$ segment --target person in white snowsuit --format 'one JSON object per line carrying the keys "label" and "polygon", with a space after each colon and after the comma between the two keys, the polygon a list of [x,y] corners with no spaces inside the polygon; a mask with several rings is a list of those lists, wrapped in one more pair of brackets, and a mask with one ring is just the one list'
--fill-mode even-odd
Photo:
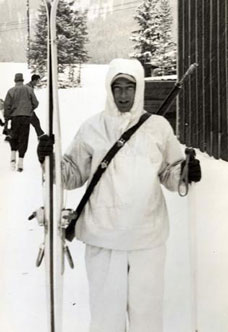
{"label": "person in white snowsuit", "polygon": [[[181,164],[184,159],[180,144],[174,134],[172,128],[166,119],[161,116],[152,115],[136,132],[114,157],[95,188],[76,225],[75,236],[86,244],[85,258],[89,285],[91,317],[90,332],[125,332],[128,320],[128,332],[161,332],[162,328],[164,280],[164,267],[166,252],[166,242],[169,231],[169,224],[167,210],[161,184],[173,192],[177,190],[181,172]],[[90,118],[82,125],[64,156],[62,162],[62,177],[65,188],[70,190],[80,187],[87,181],[89,182],[102,159],[123,132],[136,123],[144,112],[144,72],[139,60],[114,59],[110,64],[106,80],[107,98],[104,111]],[[47,155],[46,148],[39,144],[38,149],[39,158]]]}

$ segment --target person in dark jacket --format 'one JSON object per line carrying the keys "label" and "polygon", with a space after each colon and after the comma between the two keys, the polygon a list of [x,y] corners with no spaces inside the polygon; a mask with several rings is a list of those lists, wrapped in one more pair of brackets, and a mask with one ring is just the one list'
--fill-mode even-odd
{"label": "person in dark jacket", "polygon": [[[33,126],[36,132],[38,139],[43,135],[44,135],[44,132],[41,127],[39,118],[37,116],[35,112],[33,112],[33,113],[30,120],[31,125]],[[33,89],[35,88],[35,87],[38,83],[40,79],[40,76],[36,74],[33,74],[31,77],[31,81],[25,84]]]}
{"label": "person in dark jacket", "polygon": [[5,139],[3,139],[7,142],[9,142],[11,137],[10,128],[8,128],[9,124],[4,118],[4,103],[3,99],[0,99],[0,126],[3,126],[3,129],[2,134],[5,135]]}
{"label": "person in dark jacket", "polygon": [[29,132],[30,124],[30,120],[34,110],[39,104],[37,99],[32,88],[28,86],[23,84],[24,79],[22,73],[17,73],[14,80],[15,82],[15,86],[8,90],[4,103],[4,115],[6,122],[11,121],[11,137],[10,141],[11,153],[11,167],[14,171],[16,167],[16,152],[18,151],[19,157],[17,166],[18,166],[17,170],[21,172],[23,169],[23,159],[27,150],[28,144]]}
{"label": "person in dark jacket", "polygon": [[4,103],[3,99],[0,99],[0,126],[4,126],[5,122],[4,124],[3,113],[4,107]]}

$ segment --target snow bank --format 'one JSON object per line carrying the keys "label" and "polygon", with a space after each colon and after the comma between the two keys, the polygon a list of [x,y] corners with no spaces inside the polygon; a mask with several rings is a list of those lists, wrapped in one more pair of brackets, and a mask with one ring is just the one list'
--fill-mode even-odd
{"label": "snow bank", "polygon": [[0,98],[4,99],[7,92],[9,88],[13,87],[15,83],[14,81],[14,77],[15,73],[23,73],[25,83],[29,82],[31,78],[31,72],[24,63],[13,63],[3,62],[5,63],[0,63],[0,75],[1,79],[0,80]]}
{"label": "snow bank", "polygon": [[[167,244],[167,254],[164,323],[164,332],[175,332],[180,331],[191,332],[195,330],[192,326],[192,316],[197,308],[198,330],[210,332],[228,332],[228,326],[228,225],[227,208],[228,190],[228,163],[221,160],[216,160],[203,153],[196,151],[202,166],[202,181],[198,184],[192,185],[188,197],[182,198],[176,194],[165,191],[170,217],[170,237]],[[25,171],[20,174],[9,171],[9,148],[0,135],[0,152],[1,156],[0,171],[0,193],[1,197],[0,210],[1,229],[0,236],[0,330],[6,332],[41,332],[46,332],[45,289],[44,270],[35,268],[35,261],[39,246],[42,241],[42,229],[34,222],[27,222],[27,216],[42,204],[41,173],[36,154],[37,139],[33,128],[31,128],[29,147],[25,160]],[[103,109],[105,98],[104,80],[107,66],[87,65],[82,68],[82,88],[59,90],[63,151],[67,147],[82,122],[91,115]],[[84,245],[75,241],[70,246],[77,267],[72,271],[67,267],[65,277],[64,300],[64,332],[88,332],[89,309],[88,304],[88,289],[84,263]],[[24,64],[0,64],[1,81],[0,86],[0,97],[13,85],[14,73],[23,72],[26,81],[31,75]],[[44,89],[36,89],[35,91],[40,102],[37,112],[41,120],[42,126],[45,127],[46,107],[46,94]],[[67,207],[75,207],[83,192],[80,190],[67,193]],[[194,302],[192,284],[196,284],[197,306]]]}

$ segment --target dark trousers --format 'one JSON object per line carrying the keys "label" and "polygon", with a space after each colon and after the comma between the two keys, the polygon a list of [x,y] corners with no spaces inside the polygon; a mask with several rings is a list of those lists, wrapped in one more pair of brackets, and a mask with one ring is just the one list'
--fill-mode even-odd
{"label": "dark trousers", "polygon": [[35,113],[34,111],[33,113],[30,120],[31,125],[33,126],[36,132],[37,136],[39,136],[43,134],[44,134],[44,132],[41,128],[39,119]]}
{"label": "dark trousers", "polygon": [[30,125],[30,117],[28,116],[15,116],[17,117],[12,117],[11,124],[11,137],[10,142],[11,150],[18,151],[19,153],[19,158],[23,158],[27,150],[28,144]]}

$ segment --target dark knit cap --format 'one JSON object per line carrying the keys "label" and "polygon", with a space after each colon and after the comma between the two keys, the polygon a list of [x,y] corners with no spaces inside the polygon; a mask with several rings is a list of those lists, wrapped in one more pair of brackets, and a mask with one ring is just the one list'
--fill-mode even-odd
{"label": "dark knit cap", "polygon": [[23,74],[21,73],[16,73],[15,76],[14,82],[15,80],[15,82],[24,81],[23,76]]}

